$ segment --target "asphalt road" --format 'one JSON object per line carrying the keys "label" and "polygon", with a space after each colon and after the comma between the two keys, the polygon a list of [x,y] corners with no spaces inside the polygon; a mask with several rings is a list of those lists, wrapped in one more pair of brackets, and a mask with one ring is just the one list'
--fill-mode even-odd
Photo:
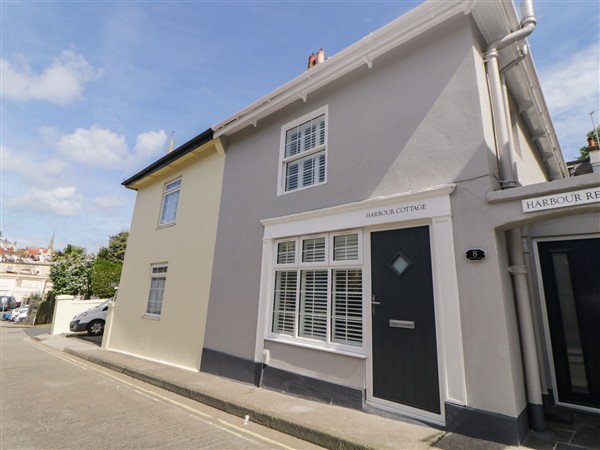
{"label": "asphalt road", "polygon": [[50,350],[27,335],[35,335],[35,329],[20,328],[2,321],[0,328],[1,395],[0,400],[0,449],[101,449],[116,448],[139,449],[173,448],[182,449],[242,449],[319,448],[313,445],[250,422],[245,425],[243,420],[191,400],[102,368],[56,350]]}

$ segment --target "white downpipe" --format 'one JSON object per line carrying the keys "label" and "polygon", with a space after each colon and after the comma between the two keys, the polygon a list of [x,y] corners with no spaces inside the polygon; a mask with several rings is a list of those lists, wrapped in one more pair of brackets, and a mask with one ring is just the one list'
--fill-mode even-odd
{"label": "white downpipe", "polygon": [[[518,324],[520,332],[523,355],[530,427],[536,431],[544,431],[544,423],[540,374],[527,277],[527,270],[522,245],[522,234],[520,228],[508,231],[508,245],[510,264],[509,271],[512,276],[518,312]],[[519,29],[490,44],[485,55],[496,140],[500,165],[501,188],[515,188],[518,183],[516,179],[513,164],[514,143],[510,133],[510,114],[506,86],[499,67],[499,51],[503,48],[524,39],[532,33],[536,24],[536,20],[534,16],[532,0],[524,0],[521,4],[522,18],[521,25]],[[513,67],[510,63],[505,68]]]}
{"label": "white downpipe", "polygon": [[520,29],[493,42],[489,45],[485,55],[485,59],[487,66],[489,88],[492,105],[492,111],[500,164],[501,186],[505,188],[517,187],[513,165],[512,149],[510,148],[509,123],[507,122],[508,106],[504,101],[500,71],[498,59],[500,49],[524,39],[532,33],[535,27],[536,20],[533,14],[533,8],[530,0],[525,0],[522,4],[522,11],[524,15]]}
{"label": "white downpipe", "polygon": [[524,259],[521,228],[508,231],[510,264],[509,271],[512,276],[518,312],[518,323],[523,354],[527,400],[531,406],[529,414],[530,427],[536,431],[544,431],[543,405],[539,365],[536,341],[534,332],[533,319],[529,294],[527,275],[528,271]]}

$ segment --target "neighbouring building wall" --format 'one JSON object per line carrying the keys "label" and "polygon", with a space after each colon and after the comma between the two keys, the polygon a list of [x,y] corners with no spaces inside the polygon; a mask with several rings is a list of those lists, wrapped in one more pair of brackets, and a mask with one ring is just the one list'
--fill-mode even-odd
{"label": "neighbouring building wall", "polygon": [[52,285],[49,275],[50,275],[51,263],[29,262],[0,262],[0,294],[14,296],[16,301],[25,304],[30,295],[35,294],[44,295],[51,289]]}
{"label": "neighbouring building wall", "polygon": [[516,172],[515,174],[518,181],[522,186],[548,181],[548,178],[543,168],[543,166],[537,155],[536,146],[529,134],[522,118],[518,113],[518,107],[511,101],[511,110],[512,130],[514,146],[514,165]]}
{"label": "neighbouring building wall", "polygon": [[[108,345],[110,349],[195,370],[199,369],[203,345],[205,321],[211,282],[222,178],[225,156],[213,150],[206,150],[182,167],[177,167],[166,176],[153,180],[139,188],[136,201],[118,296],[114,309],[112,328]],[[152,318],[145,315],[149,295],[151,264],[167,263],[168,269],[160,318]],[[158,228],[165,183],[180,177],[182,181],[175,225]]]}

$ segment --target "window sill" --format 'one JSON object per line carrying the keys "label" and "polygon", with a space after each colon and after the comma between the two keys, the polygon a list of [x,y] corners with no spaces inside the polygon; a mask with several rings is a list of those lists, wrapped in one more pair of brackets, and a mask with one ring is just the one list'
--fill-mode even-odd
{"label": "window sill", "polygon": [[326,181],[316,183],[291,190],[287,190],[287,191],[280,187],[280,189],[276,195],[281,196],[291,194],[297,192],[303,191],[314,187],[321,186],[327,184],[327,180],[324,180]]}
{"label": "window sill", "polygon": [[140,317],[143,319],[147,319],[156,321],[160,321],[160,316],[157,316],[144,314]]}
{"label": "window sill", "polygon": [[329,353],[361,359],[366,359],[367,355],[363,349],[357,349],[356,352],[343,349],[323,347],[318,345],[309,343],[296,341],[278,337],[270,337],[268,336],[264,338],[267,342],[268,341],[286,345],[290,345]]}
{"label": "window sill", "polygon": [[161,225],[158,225],[156,229],[158,230],[167,228],[172,227],[176,225],[176,222],[173,222],[165,224]]}

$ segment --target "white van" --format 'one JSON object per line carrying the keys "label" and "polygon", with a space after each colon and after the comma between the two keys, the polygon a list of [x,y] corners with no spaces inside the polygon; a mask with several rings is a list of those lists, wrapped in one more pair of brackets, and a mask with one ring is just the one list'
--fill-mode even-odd
{"label": "white van", "polygon": [[87,331],[90,336],[97,336],[103,334],[109,304],[113,301],[110,299],[94,307],[89,309],[73,317],[73,319],[70,323],[70,331],[73,332]]}

